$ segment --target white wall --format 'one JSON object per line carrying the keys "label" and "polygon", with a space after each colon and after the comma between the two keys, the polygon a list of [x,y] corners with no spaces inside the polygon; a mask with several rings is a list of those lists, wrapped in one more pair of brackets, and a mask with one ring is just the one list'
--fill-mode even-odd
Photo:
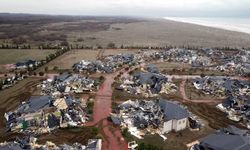
{"label": "white wall", "polygon": [[173,130],[178,131],[185,129],[187,127],[187,123],[188,119],[187,118],[183,118],[185,119],[175,120],[175,125],[173,129]]}
{"label": "white wall", "polygon": [[171,131],[173,126],[173,120],[168,120],[170,121],[164,122],[163,127],[163,131],[161,132],[166,133],[167,133]]}
{"label": "white wall", "polygon": [[163,133],[167,133],[173,130],[175,131],[179,131],[187,128],[188,122],[188,118],[183,118],[185,119],[175,120],[170,120],[166,122],[165,121],[163,125],[163,129],[162,131]]}

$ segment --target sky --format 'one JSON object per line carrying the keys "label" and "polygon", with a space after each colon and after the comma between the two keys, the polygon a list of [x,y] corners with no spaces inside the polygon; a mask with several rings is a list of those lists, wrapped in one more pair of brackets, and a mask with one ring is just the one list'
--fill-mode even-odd
{"label": "sky", "polygon": [[157,17],[187,17],[185,16],[194,17],[250,17],[250,0],[0,0],[0,12],[5,13],[19,13],[44,14],[67,15],[90,15],[113,16],[134,16]]}

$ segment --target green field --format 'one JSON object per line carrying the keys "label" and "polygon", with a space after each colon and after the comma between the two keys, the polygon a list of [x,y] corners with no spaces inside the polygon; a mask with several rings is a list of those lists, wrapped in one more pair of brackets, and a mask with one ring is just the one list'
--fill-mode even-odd
{"label": "green field", "polygon": [[16,63],[18,61],[29,59],[39,60],[44,59],[45,59],[48,54],[53,53],[56,51],[54,50],[39,50],[35,49],[27,50],[9,49],[0,50],[0,57],[1,55],[0,63],[1,65],[6,64]]}

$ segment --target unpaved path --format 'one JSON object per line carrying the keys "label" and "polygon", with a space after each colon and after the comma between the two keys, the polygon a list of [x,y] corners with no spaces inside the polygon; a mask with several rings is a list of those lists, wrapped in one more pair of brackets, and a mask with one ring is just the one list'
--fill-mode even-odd
{"label": "unpaved path", "polygon": [[93,114],[93,121],[89,122],[85,125],[90,126],[98,125],[104,137],[103,143],[102,150],[128,150],[127,143],[122,136],[119,128],[118,127],[114,127],[113,124],[107,121],[107,117],[110,115],[112,106],[112,94],[113,90],[112,89],[112,85],[114,81],[114,78],[122,71],[118,71],[118,72],[111,74],[103,75],[105,76],[105,80],[97,92],[94,103]]}
{"label": "unpaved path", "polygon": [[216,104],[221,102],[221,100],[215,99],[209,99],[205,100],[207,99],[197,100],[192,100],[187,97],[185,89],[186,81],[186,79],[183,79],[180,85],[180,90],[179,88],[182,98],[183,98],[182,101],[185,102],[200,103],[201,103]]}

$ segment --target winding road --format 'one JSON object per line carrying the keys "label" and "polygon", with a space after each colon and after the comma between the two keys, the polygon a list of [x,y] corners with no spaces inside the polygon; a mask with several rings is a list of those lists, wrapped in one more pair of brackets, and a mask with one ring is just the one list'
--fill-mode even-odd
{"label": "winding road", "polygon": [[[181,79],[182,81],[180,85],[179,90],[181,94],[182,98],[182,102],[185,102],[200,103],[217,104],[221,102],[223,100],[215,99],[209,99],[195,100],[188,98],[188,96],[186,94],[185,88],[187,79],[191,79],[200,78],[200,76],[190,75],[167,75],[168,78],[173,79]],[[234,79],[244,81],[250,81],[250,77],[244,77],[234,76],[230,76],[232,77],[228,77],[229,78],[232,79]],[[222,78],[228,78],[226,77],[226,76],[217,76]]]}
{"label": "winding road", "polygon": [[125,70],[121,70],[112,74],[104,74],[105,80],[97,92],[94,103],[93,114],[93,121],[87,123],[86,126],[98,126],[104,138],[103,143],[102,150],[127,150],[128,148],[127,142],[123,138],[119,127],[115,127],[112,123],[107,120],[107,118],[110,114],[112,110],[112,94],[113,90],[112,89],[112,85],[114,81],[114,78],[121,72]]}
{"label": "winding road", "polygon": [[[121,72],[123,72],[123,76],[126,76],[130,70],[132,70],[138,66],[130,68],[127,72],[125,69],[115,72],[111,74],[104,74],[105,79],[104,81],[97,92],[96,95],[94,102],[93,113],[93,119],[92,121],[87,123],[86,126],[97,126],[100,130],[101,135],[102,133],[103,139],[102,150],[128,150],[128,146],[126,140],[124,140],[120,131],[119,127],[115,127],[112,123],[107,120],[107,118],[110,114],[112,110],[112,85],[114,81],[114,78]],[[215,104],[220,102],[220,100],[213,99],[207,100],[193,100],[188,98],[185,91],[185,87],[187,79],[193,79],[201,76],[189,75],[168,75],[166,76],[170,79],[181,79],[182,81],[179,88],[182,98],[182,102],[201,103]],[[240,80],[245,80],[250,81],[250,78],[239,77],[235,77],[231,76],[233,77],[228,77],[228,78]],[[59,74],[44,74],[46,75],[42,77],[51,77],[49,78]],[[4,74],[0,74],[0,77],[5,75]],[[35,77],[41,77],[39,76],[32,76]],[[143,67],[146,64],[142,64]],[[223,77],[227,77],[225,76],[220,76]]]}

